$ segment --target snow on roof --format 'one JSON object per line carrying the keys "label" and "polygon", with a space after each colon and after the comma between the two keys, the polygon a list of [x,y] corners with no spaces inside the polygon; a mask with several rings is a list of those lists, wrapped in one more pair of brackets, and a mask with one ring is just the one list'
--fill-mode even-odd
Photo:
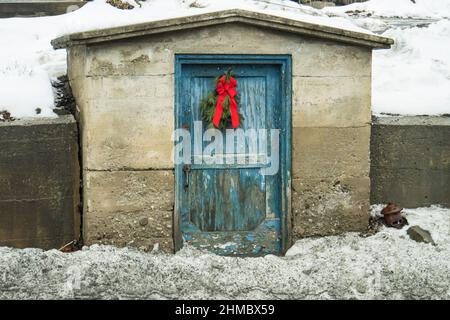
{"label": "snow on roof", "polygon": [[[77,12],[87,18],[79,27],[72,30],[73,32],[77,32],[109,28],[128,25],[184,17],[233,9],[237,9],[266,14],[304,22],[314,24],[321,25],[369,34],[373,34],[365,29],[358,27],[346,19],[339,17],[330,17],[319,10],[287,0],[177,0],[154,0],[150,2],[141,2],[142,7],[137,7],[133,10],[117,10],[117,9],[105,4],[103,0],[96,0],[89,3]],[[133,0],[128,1],[133,3]]]}
{"label": "snow on roof", "polygon": [[393,41],[392,39],[375,35],[367,32],[359,32],[303,21],[303,19],[292,19],[260,12],[237,9],[231,9],[227,10],[223,10],[191,15],[183,17],[153,21],[119,27],[76,33],[66,36],[60,37],[52,41],[54,48],[63,48],[72,44],[100,42],[159,33],[176,31],[227,23],[239,22],[258,26],[327,39],[348,43],[376,48],[389,48]]}

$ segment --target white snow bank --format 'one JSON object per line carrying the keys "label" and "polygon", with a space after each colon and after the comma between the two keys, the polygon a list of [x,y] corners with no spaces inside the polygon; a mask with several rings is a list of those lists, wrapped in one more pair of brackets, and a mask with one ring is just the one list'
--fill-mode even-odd
{"label": "white snow bank", "polygon": [[450,17],[450,1],[446,0],[415,0],[414,2],[410,0],[371,0],[366,2],[358,3],[340,7],[326,7],[323,11],[328,13],[342,15],[356,13],[365,16],[369,15],[375,17],[398,18],[439,18]]}
{"label": "white snow bank", "polygon": [[54,103],[53,98],[53,93],[48,74],[39,67],[29,67],[22,71],[25,73],[17,73],[0,71],[0,111],[9,110],[14,118],[33,117],[39,116],[42,117],[55,117],[52,108]]}
{"label": "white snow bank", "polygon": [[408,29],[395,28],[387,30],[383,35],[394,39],[396,44],[389,50],[379,50],[373,52],[373,92],[372,109],[375,114],[386,113],[409,115],[436,115],[450,113],[450,20],[442,20],[425,28],[416,27]]}
{"label": "white snow bank", "polygon": [[[186,247],[175,254],[146,253],[133,249],[94,245],[70,254],[52,250],[0,248],[0,299],[110,298],[155,299],[450,299],[450,250],[449,231],[450,209],[433,207],[405,210],[411,226],[416,223],[430,231],[438,245],[418,243],[410,239],[403,230],[384,228],[373,236],[365,237],[352,233],[315,239],[311,238],[299,240],[288,252],[286,257],[267,256],[256,258],[242,258],[224,257]],[[380,210],[380,205],[373,210]]]}
{"label": "white snow bank", "polygon": [[[341,7],[329,7],[321,10],[331,15],[335,15],[350,19],[356,24],[387,37],[393,38],[395,42],[394,46],[389,50],[375,50],[373,56],[373,66],[372,107],[373,113],[379,116],[383,114],[418,115],[437,115],[450,114],[450,0],[416,0],[414,4],[411,0],[372,0],[366,2],[353,4]],[[429,24],[429,26],[416,27],[417,24]]]}
{"label": "white snow bank", "polygon": [[[372,0],[366,2],[353,4],[341,7],[329,7],[322,10],[328,14],[344,17],[348,19],[350,14],[354,23],[373,32],[384,31],[381,35],[395,39],[395,43],[391,50],[374,50],[373,64],[372,110],[375,115],[389,114],[412,115],[437,115],[450,114],[450,0],[415,0],[415,4],[410,0]],[[423,19],[422,23],[427,21],[431,24],[427,27],[414,27],[415,19]]]}
{"label": "white snow bank", "polygon": [[[53,63],[47,64],[53,60],[58,60],[59,65],[64,58],[64,53],[58,56],[50,46],[49,42],[53,34],[50,24],[41,23],[47,18],[39,18],[41,22],[24,19],[0,19],[0,111],[5,110],[11,112],[12,116],[17,118],[26,117],[36,117],[55,116],[52,110],[54,99],[49,75],[53,72],[48,67]],[[61,73],[65,73],[65,66],[61,65]],[[37,115],[36,108],[41,108],[41,113]]]}

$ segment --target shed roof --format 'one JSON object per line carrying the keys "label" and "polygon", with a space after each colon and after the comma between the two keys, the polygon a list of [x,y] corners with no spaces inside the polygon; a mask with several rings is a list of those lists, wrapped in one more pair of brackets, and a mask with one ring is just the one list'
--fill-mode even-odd
{"label": "shed roof", "polygon": [[52,41],[52,44],[55,49],[67,47],[78,44],[89,44],[162,33],[217,25],[227,23],[241,23],[251,25],[319,38],[374,48],[389,48],[394,42],[392,39],[362,32],[353,31],[307,22],[291,19],[283,17],[239,9],[232,9],[189,16],[149,22],[97,30],[74,33],[57,38]]}

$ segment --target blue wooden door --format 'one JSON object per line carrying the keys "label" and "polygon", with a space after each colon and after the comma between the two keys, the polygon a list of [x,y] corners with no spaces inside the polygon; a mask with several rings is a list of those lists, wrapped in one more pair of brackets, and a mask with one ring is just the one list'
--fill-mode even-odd
{"label": "blue wooden door", "polygon": [[[286,94],[286,65],[277,61],[269,61],[255,57],[245,59],[237,57],[224,56],[220,57],[209,56],[205,57],[190,56],[190,58],[180,57],[177,61],[176,127],[186,129],[191,133],[190,164],[176,164],[176,231],[180,236],[178,248],[185,242],[201,249],[207,249],[219,254],[251,256],[282,253],[284,245],[287,203],[286,196],[288,163],[286,163],[290,139],[290,125],[286,125],[287,100],[290,96]],[[216,156],[220,153],[223,161],[212,162],[205,160],[209,155],[204,153],[211,141],[200,141],[198,133],[204,133],[208,124],[201,121],[200,100],[215,88],[214,78],[232,67],[238,84],[237,90],[240,96],[239,110],[244,118],[240,127],[245,138],[243,149],[238,149],[239,139],[227,141],[227,135],[234,130],[221,131],[223,141],[223,153],[214,149],[210,156]],[[262,169],[276,166],[268,161],[276,157],[282,162],[278,170],[266,175]],[[231,143],[235,144],[233,152],[227,153],[226,147]],[[259,148],[248,139],[256,135]],[[279,140],[283,144],[271,143],[271,139],[277,137],[277,129]],[[261,146],[263,136],[266,142]],[[234,156],[234,162],[227,159]]]}

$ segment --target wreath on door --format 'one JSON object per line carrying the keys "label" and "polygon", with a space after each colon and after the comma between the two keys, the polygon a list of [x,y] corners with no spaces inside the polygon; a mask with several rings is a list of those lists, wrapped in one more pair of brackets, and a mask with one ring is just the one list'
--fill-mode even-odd
{"label": "wreath on door", "polygon": [[238,110],[240,99],[239,95],[236,89],[237,85],[237,82],[233,75],[233,71],[231,67],[223,74],[215,78],[215,90],[208,93],[206,97],[201,100],[200,104],[200,108],[202,115],[202,120],[208,123],[208,128],[219,128],[217,129],[231,128],[235,129],[241,125],[244,118]]}

